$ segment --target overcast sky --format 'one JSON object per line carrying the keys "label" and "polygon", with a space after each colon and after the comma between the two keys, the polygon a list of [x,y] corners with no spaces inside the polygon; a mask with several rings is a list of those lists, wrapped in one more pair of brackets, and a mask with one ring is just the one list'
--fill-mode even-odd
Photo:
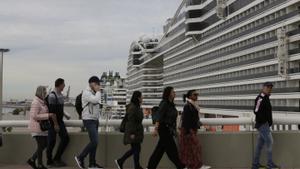
{"label": "overcast sky", "polygon": [[168,17],[172,17],[182,0],[42,0],[1,0],[0,13],[0,48],[10,48],[11,52],[5,54],[4,65],[4,96],[6,100],[12,98],[22,99],[27,98],[32,98],[37,85],[53,85],[53,81],[58,77],[62,77],[66,80],[66,84],[71,86],[71,95],[74,96],[87,86],[87,79],[92,75],[101,75],[103,71],[113,70],[118,71],[125,77],[128,53],[131,42],[138,39],[142,35],[162,34],[162,27]]}

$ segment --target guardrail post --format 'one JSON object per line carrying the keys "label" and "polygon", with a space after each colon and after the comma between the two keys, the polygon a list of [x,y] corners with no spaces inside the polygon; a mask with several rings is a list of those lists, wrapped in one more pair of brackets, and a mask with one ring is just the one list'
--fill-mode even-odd
{"label": "guardrail post", "polygon": [[105,134],[104,132],[105,138],[105,150],[104,150],[105,152],[104,157],[105,155],[104,159],[105,161],[104,162],[106,167],[108,164],[108,157],[107,159],[108,153],[108,147],[107,149],[108,145],[107,146],[108,142],[108,127],[109,129],[108,125],[108,121],[109,123],[108,118],[108,112],[105,111],[106,115],[105,116],[106,120],[105,121],[106,125],[105,123]]}

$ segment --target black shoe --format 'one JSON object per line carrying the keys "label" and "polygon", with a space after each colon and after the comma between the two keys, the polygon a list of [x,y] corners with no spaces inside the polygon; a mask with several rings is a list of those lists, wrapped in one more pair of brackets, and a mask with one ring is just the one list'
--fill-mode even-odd
{"label": "black shoe", "polygon": [[273,163],[272,164],[268,164],[267,169],[280,169],[280,166],[277,165]]}
{"label": "black shoe", "polygon": [[254,165],[253,164],[252,169],[266,169],[267,167],[263,165],[259,164],[258,165]]}
{"label": "black shoe", "polygon": [[90,164],[88,168],[89,169],[103,169],[105,168],[97,164]]}
{"label": "black shoe", "polygon": [[47,161],[47,166],[50,168],[54,168],[55,166],[54,161],[50,160]]}
{"label": "black shoe", "polygon": [[38,165],[37,169],[49,169],[43,165],[39,166]]}
{"label": "black shoe", "polygon": [[84,160],[79,159],[76,155],[75,158],[76,163],[80,169],[84,169],[85,168],[84,161]]}
{"label": "black shoe", "polygon": [[136,168],[134,169],[142,169],[144,168],[140,166]]}
{"label": "black shoe", "polygon": [[31,166],[33,169],[37,169],[37,167],[35,161],[31,159],[30,158],[27,162],[27,164]]}
{"label": "black shoe", "polygon": [[120,162],[120,160],[115,160],[115,164],[117,165],[118,169],[123,169],[123,164],[124,163]]}
{"label": "black shoe", "polygon": [[62,167],[66,167],[67,166],[66,163],[60,160],[55,160],[54,162],[54,166],[58,168]]}

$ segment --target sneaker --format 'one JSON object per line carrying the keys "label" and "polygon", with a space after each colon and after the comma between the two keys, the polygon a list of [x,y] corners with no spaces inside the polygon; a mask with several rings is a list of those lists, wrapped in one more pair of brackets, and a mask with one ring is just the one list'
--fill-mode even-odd
{"label": "sneaker", "polygon": [[43,165],[40,166],[38,166],[37,169],[46,169],[48,168]]}
{"label": "sneaker", "polygon": [[75,158],[76,163],[80,169],[84,169],[85,168],[84,163],[84,161],[79,159],[76,155]]}
{"label": "sneaker", "polygon": [[47,163],[47,165],[49,168],[54,167],[54,162],[52,160],[48,160]]}
{"label": "sneaker", "polygon": [[54,165],[56,168],[65,167],[67,166],[66,163],[60,160],[55,160],[54,163]]}
{"label": "sneaker", "polygon": [[37,167],[35,161],[31,159],[30,158],[27,162],[27,164],[31,166],[33,169],[37,169]]}
{"label": "sneaker", "polygon": [[115,160],[115,164],[116,164],[118,169],[123,169],[123,164],[119,161],[121,160]]}
{"label": "sneaker", "polygon": [[254,165],[253,164],[252,169],[266,169],[267,167],[263,165],[259,164],[258,165]]}
{"label": "sneaker", "polygon": [[201,169],[211,169],[211,166],[202,165]]}
{"label": "sneaker", "polygon": [[56,168],[57,167],[54,161],[50,160],[48,160],[47,163],[47,167],[50,168]]}
{"label": "sneaker", "polygon": [[281,168],[277,165],[273,163],[272,164],[268,164],[267,169],[279,169]]}
{"label": "sneaker", "polygon": [[140,166],[136,168],[134,169],[142,169],[144,168]]}
{"label": "sneaker", "polygon": [[89,165],[88,169],[103,169],[105,168],[97,164],[91,164],[93,165]]}

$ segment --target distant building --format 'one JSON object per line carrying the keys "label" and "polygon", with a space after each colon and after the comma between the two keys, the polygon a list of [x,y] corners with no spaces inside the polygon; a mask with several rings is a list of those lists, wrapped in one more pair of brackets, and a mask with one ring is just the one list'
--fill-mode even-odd
{"label": "distant building", "polygon": [[126,96],[127,90],[125,82],[125,78],[121,78],[119,72],[115,72],[109,71],[108,73],[104,72],[101,77],[102,82],[101,85],[103,89],[103,94],[102,98],[105,104],[112,113],[110,115],[109,113],[109,118],[114,119],[118,119],[124,117],[126,108]]}

